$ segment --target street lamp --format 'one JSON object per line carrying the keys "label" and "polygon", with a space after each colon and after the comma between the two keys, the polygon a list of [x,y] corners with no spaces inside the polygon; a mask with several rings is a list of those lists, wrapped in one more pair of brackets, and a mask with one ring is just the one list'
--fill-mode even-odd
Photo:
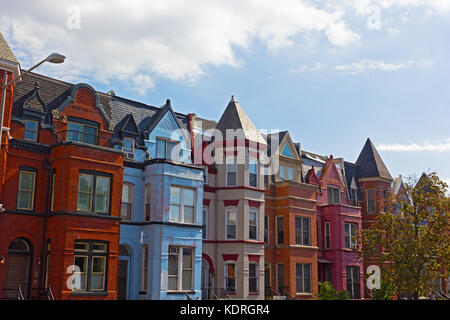
{"label": "street lamp", "polygon": [[5,71],[4,79],[2,87],[1,104],[0,127],[0,149],[1,147],[3,127],[4,109],[5,105],[6,93],[7,88],[17,82],[22,80],[24,76],[44,63],[49,62],[54,64],[58,64],[63,63],[66,57],[64,55],[57,53],[53,53],[28,70],[22,73],[18,78],[14,79],[7,84],[7,74]]}

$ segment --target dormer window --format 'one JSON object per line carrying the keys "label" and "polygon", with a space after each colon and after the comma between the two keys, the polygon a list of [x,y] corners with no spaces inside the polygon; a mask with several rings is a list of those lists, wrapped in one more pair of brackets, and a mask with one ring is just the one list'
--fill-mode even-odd
{"label": "dormer window", "polygon": [[126,137],[124,139],[124,144],[122,148],[125,154],[125,158],[129,159],[134,160],[135,156],[135,139]]}
{"label": "dormer window", "polygon": [[173,160],[177,160],[178,156],[174,154],[173,149],[177,146],[178,142],[177,142],[162,138],[157,138],[156,141],[156,158],[163,159]]}
{"label": "dormer window", "polygon": [[88,144],[97,145],[98,143],[98,128],[92,124],[88,124],[74,121],[69,121],[68,126],[67,141],[79,142]]}
{"label": "dormer window", "polygon": [[25,127],[24,140],[35,142],[39,141],[38,140],[38,126],[39,122],[34,120],[26,120],[25,123]]}

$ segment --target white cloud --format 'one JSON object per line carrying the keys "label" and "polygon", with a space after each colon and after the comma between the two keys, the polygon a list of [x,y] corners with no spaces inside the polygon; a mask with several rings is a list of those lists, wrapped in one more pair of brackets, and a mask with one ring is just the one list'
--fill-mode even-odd
{"label": "white cloud", "polygon": [[344,74],[350,74],[354,75],[370,71],[397,71],[402,69],[406,69],[412,67],[416,67],[420,68],[429,67],[433,65],[432,61],[416,61],[410,60],[405,62],[393,63],[387,63],[383,61],[380,61],[368,59],[364,59],[354,63],[335,66],[334,70]]}
{"label": "white cloud", "polygon": [[320,63],[316,63],[313,65],[303,65],[297,68],[293,69],[292,69],[288,72],[293,73],[302,73],[310,71],[316,71],[327,68],[328,67],[326,64]]}
{"label": "white cloud", "polygon": [[376,147],[381,151],[405,152],[422,152],[426,151],[431,152],[446,152],[450,151],[450,138],[448,138],[443,140],[431,142],[426,142],[422,144],[413,143],[407,144],[401,144],[397,143],[391,144],[383,144]]}
{"label": "white cloud", "polygon": [[413,60],[409,60],[405,62],[387,63],[383,61],[368,59],[363,59],[363,60],[356,62],[348,64],[333,66],[329,66],[325,64],[321,63],[316,63],[312,65],[303,65],[297,68],[289,70],[290,73],[300,73],[317,71],[329,68],[341,74],[349,74],[354,75],[366,72],[373,71],[396,71],[413,67],[420,68],[431,67],[433,64],[433,62],[428,60],[417,61]]}
{"label": "white cloud", "polygon": [[[58,1],[42,0],[36,2],[17,0],[9,3],[7,9],[0,12],[0,28],[24,67],[29,67],[52,51],[60,51],[67,56],[66,64],[58,66],[45,65],[39,71],[69,81],[91,79],[105,83],[118,79],[131,83],[137,82],[143,84],[137,89],[141,94],[154,86],[153,79],[163,77],[175,80],[194,80],[205,73],[208,65],[240,67],[243,63],[236,53],[235,48],[248,48],[255,40],[261,42],[270,50],[279,50],[295,43],[298,38],[313,33],[321,35],[333,45],[345,46],[359,40],[359,35],[350,30],[339,12],[331,12],[302,0],[285,0],[281,2],[274,0],[250,1],[168,0],[164,1],[112,0],[107,2],[98,0],[62,0]],[[74,4],[81,7],[81,29],[70,30],[67,26],[68,14],[67,9]]]}

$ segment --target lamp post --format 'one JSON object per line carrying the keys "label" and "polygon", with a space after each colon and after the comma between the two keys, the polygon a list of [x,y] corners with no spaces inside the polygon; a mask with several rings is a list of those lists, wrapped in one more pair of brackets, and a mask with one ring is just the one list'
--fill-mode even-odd
{"label": "lamp post", "polygon": [[1,102],[0,117],[0,147],[1,149],[2,135],[4,129],[3,124],[4,112],[6,96],[6,92],[7,88],[19,81],[21,81],[25,75],[29,73],[38,67],[42,64],[46,62],[57,64],[63,63],[66,57],[64,55],[57,53],[51,53],[48,57],[44,59],[28,70],[24,72],[17,78],[7,83],[7,74],[5,71],[4,80],[2,86]]}

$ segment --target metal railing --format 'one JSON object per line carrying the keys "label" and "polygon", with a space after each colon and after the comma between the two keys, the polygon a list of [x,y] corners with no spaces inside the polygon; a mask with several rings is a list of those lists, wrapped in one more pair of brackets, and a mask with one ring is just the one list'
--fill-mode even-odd
{"label": "metal railing", "polygon": [[209,288],[208,296],[207,299],[204,298],[204,300],[216,300],[232,299],[232,298],[229,294],[229,292],[223,288]]}
{"label": "metal railing", "polygon": [[47,290],[47,299],[50,300],[55,300],[51,287],[50,285]]}
{"label": "metal railing", "polygon": [[18,300],[25,300],[22,289],[21,285],[19,283],[18,290]]}
{"label": "metal railing", "polygon": [[111,136],[102,135],[96,134],[91,134],[78,131],[69,130],[57,131],[57,143],[66,142],[75,142],[84,144],[93,145],[111,148],[112,146],[111,141]]}
{"label": "metal railing", "polygon": [[436,298],[444,300],[449,300],[449,296],[444,292],[440,290],[433,290],[433,294]]}

